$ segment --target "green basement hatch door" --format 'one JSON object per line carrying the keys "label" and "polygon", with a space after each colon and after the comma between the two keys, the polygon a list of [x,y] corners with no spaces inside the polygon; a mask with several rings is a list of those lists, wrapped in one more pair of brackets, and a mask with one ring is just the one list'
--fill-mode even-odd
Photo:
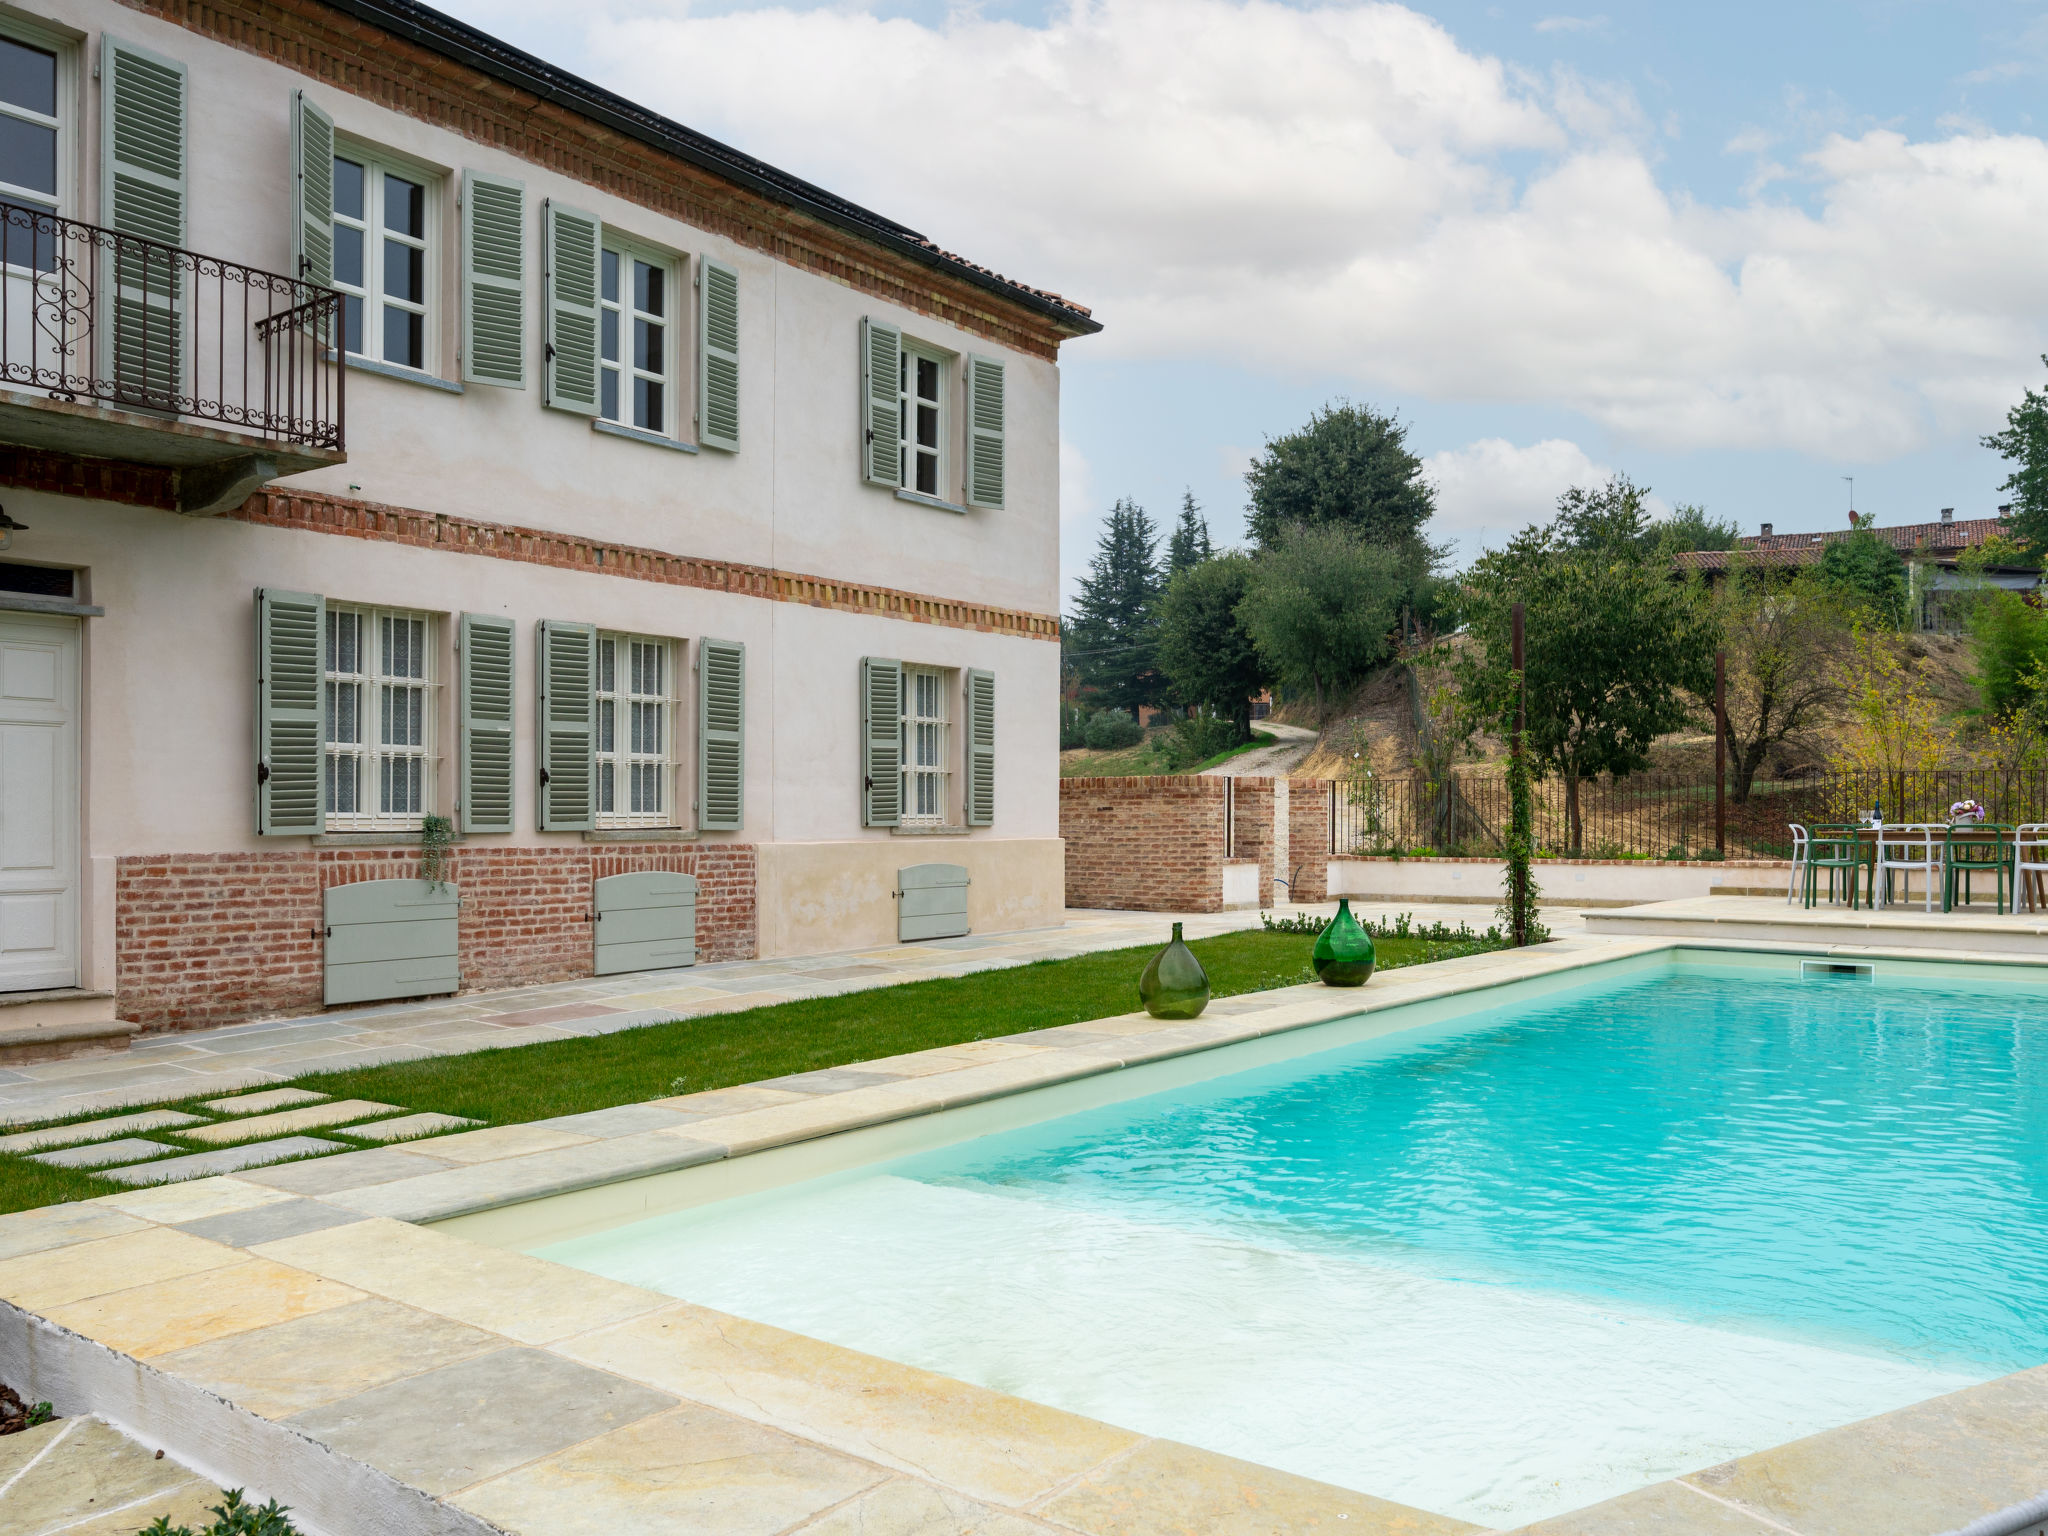
{"label": "green basement hatch door", "polygon": [[969,934],[967,891],[970,881],[966,868],[955,864],[931,863],[899,869],[899,942],[914,942]]}
{"label": "green basement hatch door", "polygon": [[693,876],[678,873],[638,872],[600,878],[595,881],[595,973],[600,975],[691,966],[696,963],[695,927],[698,884]]}
{"label": "green basement hatch door", "polygon": [[458,939],[459,894],[456,885],[411,879],[362,881],[328,888],[322,895],[325,931],[324,1000],[329,1005],[451,993],[459,990]]}

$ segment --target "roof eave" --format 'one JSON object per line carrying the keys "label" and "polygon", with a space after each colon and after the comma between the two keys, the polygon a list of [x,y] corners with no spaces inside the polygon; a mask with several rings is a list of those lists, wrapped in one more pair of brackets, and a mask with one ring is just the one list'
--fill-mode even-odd
{"label": "roof eave", "polygon": [[1103,324],[1090,316],[934,250],[915,232],[862,208],[859,218],[837,207],[821,188],[814,199],[798,189],[810,185],[790,176],[788,186],[748,170],[747,163],[766,164],[705,136],[695,135],[725,153],[722,157],[692,143],[686,129],[496,38],[411,0],[322,0],[327,5],[548,100],[558,101],[611,129],[854,236],[962,280],[1009,304],[1039,315],[1071,338],[1098,333]]}

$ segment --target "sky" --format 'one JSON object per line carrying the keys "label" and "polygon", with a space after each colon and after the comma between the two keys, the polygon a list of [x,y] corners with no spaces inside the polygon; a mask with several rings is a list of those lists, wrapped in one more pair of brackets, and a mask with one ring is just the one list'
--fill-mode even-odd
{"label": "sky", "polygon": [[1105,331],[1062,347],[1062,566],[1069,596],[1113,500],[1131,496],[1165,526],[1191,491],[1223,544],[1242,538],[1245,466],[1261,447],[1338,398],[1397,414],[1438,493],[1434,532],[1463,561],[1549,514],[1560,491],[1625,471],[1665,506],[1694,502],[1749,532],[1843,527],[1851,504],[1884,524],[1993,514],[2006,467],[1978,441],[2043,373],[2048,336],[2048,25],[2048,4],[2001,0],[1720,0],[1715,4],[1356,3],[1352,0],[779,0],[442,0],[453,15],[897,220],[984,265],[1090,306]]}

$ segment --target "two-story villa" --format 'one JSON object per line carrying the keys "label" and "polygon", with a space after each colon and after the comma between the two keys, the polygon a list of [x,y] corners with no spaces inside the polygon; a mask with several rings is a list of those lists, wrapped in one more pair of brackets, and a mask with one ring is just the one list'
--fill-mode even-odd
{"label": "two-story villa", "polygon": [[0,1041],[57,1040],[117,1017],[149,1029],[710,959],[802,954],[1058,922],[1063,892],[1056,796],[1058,345],[1099,328],[1084,309],[948,254],[918,234],[405,0],[36,0],[0,11],[0,889]]}

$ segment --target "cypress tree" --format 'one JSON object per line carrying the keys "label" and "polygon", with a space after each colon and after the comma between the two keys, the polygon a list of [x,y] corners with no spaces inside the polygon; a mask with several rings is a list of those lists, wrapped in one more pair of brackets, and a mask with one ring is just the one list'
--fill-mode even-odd
{"label": "cypress tree", "polygon": [[1111,510],[1067,626],[1072,631],[1072,659],[1094,707],[1124,708],[1135,713],[1140,705],[1160,703],[1164,685],[1155,665],[1158,610],[1165,583],[1157,561],[1158,531],[1146,512],[1129,498],[1120,498]]}

